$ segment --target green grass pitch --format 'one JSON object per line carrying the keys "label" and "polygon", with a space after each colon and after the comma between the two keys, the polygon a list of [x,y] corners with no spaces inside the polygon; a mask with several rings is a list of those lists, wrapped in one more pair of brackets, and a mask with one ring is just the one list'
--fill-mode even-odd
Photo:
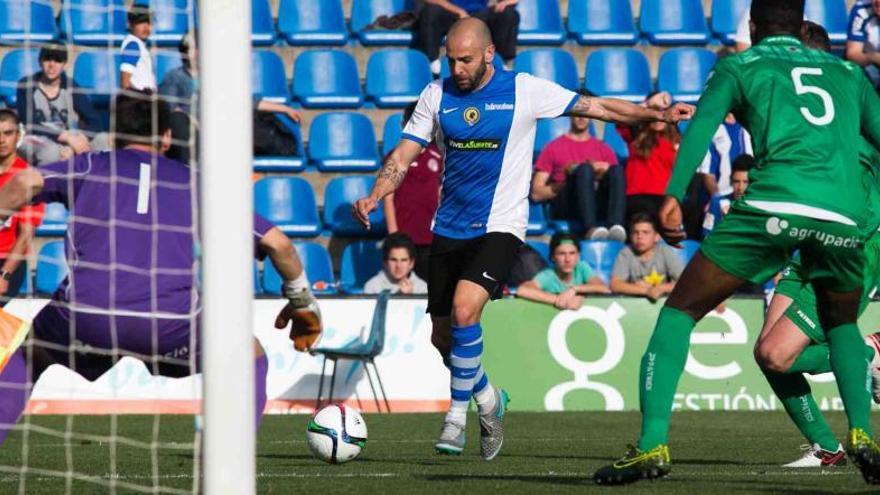
{"label": "green grass pitch", "polygon": [[[511,413],[507,419],[505,445],[500,457],[488,463],[478,457],[478,429],[475,415],[469,418],[468,445],[462,457],[435,456],[432,445],[443,417],[436,414],[366,415],[370,438],[360,459],[344,465],[327,465],[311,457],[305,442],[306,416],[266,416],[259,435],[257,466],[259,493],[404,493],[528,493],[609,493],[613,492],[671,494],[777,494],[878,493],[880,487],[867,487],[854,467],[821,470],[785,469],[779,466],[799,456],[802,440],[782,412],[691,412],[674,414],[672,433],[673,474],[666,480],[640,483],[623,489],[593,486],[589,475],[602,464],[622,454],[627,443],[635,439],[639,418],[638,413]],[[75,494],[108,493],[107,486],[86,481],[67,480],[43,473],[39,469],[64,471],[70,461],[77,472],[107,481],[111,478],[111,445],[99,439],[114,427],[109,417],[34,417],[28,443],[28,465],[37,469],[26,476],[26,494],[63,493],[67,487]],[[151,488],[155,479],[161,486],[188,490],[192,485],[192,449],[186,445],[193,437],[193,419],[185,416],[119,416],[115,427],[119,435],[145,445],[116,444],[116,480]],[[0,450],[0,494],[19,493],[21,475],[8,469],[22,465],[22,432],[15,432]],[[95,435],[94,439],[74,439],[66,449],[64,438],[42,433],[43,429],[64,431],[68,425],[78,434]],[[843,413],[829,413],[829,421],[841,439],[846,429]],[[154,434],[171,449],[163,449],[153,458],[147,446]],[[130,493],[122,486],[117,493]]]}

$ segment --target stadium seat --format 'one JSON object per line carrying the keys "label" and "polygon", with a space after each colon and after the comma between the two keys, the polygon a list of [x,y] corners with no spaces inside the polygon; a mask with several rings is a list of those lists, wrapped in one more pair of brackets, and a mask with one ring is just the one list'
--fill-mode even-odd
{"label": "stadium seat", "polygon": [[278,22],[278,30],[280,34],[291,45],[344,45],[347,41],[349,36],[346,27],[341,0],[281,0],[279,7]]}
{"label": "stadium seat", "polygon": [[[552,119],[539,119],[537,124],[534,151],[536,157],[549,142],[564,134],[570,129],[571,123],[571,118],[567,116],[563,116]],[[589,128],[589,132],[591,136],[596,136],[596,131],[593,121],[590,121]]]}
{"label": "stadium seat", "polygon": [[642,0],[640,11],[640,29],[652,44],[661,45],[696,44],[703,45],[709,41],[709,34],[702,4],[702,0]]}
{"label": "stadium seat", "polygon": [[[312,242],[293,243],[304,268],[314,294],[333,294],[337,292],[335,279],[333,273],[330,255],[322,245]],[[281,295],[282,278],[272,263],[267,259],[264,264],[262,287],[266,294]]]}
{"label": "stadium seat", "polygon": [[346,51],[325,49],[327,50],[312,50],[303,52],[296,58],[293,71],[292,94],[305,108],[359,108],[365,102],[359,79],[357,64],[353,56]]}
{"label": "stadium seat", "polygon": [[742,16],[750,6],[751,0],[715,0],[712,2],[710,27],[714,36],[726,45],[734,45],[734,37],[740,20]]}
{"label": "stadium seat", "polygon": [[34,49],[15,49],[7,52],[0,63],[0,97],[7,107],[15,108],[16,102],[16,92],[19,80],[40,70],[38,58],[38,50]]}
{"label": "stadium seat", "polygon": [[609,284],[614,263],[617,256],[620,251],[624,246],[623,242],[615,241],[589,241],[587,240],[580,243],[581,259],[586,262],[601,279],[605,284]]}
{"label": "stadium seat", "polygon": [[415,10],[413,0],[352,0],[351,15],[351,30],[357,37],[362,45],[368,46],[385,45],[397,45],[408,46],[412,40],[412,32],[408,30],[387,30],[383,29],[371,30],[365,29],[381,15],[392,15],[399,12]]}
{"label": "stadium seat", "polygon": [[153,58],[154,69],[156,74],[156,81],[161,84],[165,76],[168,72],[181,66],[182,64],[180,51],[175,50],[159,50],[154,53]]}
{"label": "stadium seat", "polygon": [[352,217],[351,206],[356,200],[368,195],[372,188],[375,178],[371,176],[341,176],[330,180],[326,186],[324,194],[324,204],[323,217],[324,223],[335,234],[368,236],[382,236],[385,232],[385,222],[383,208],[377,208],[370,216],[371,228],[368,232]]}
{"label": "stadium seat", "polygon": [[629,150],[627,145],[618,132],[614,124],[606,123],[604,130],[603,141],[613,149],[618,158],[619,164],[625,164],[625,162],[629,156]]}
{"label": "stadium seat", "polygon": [[549,245],[548,243],[542,241],[532,240],[527,240],[526,243],[542,256],[542,257],[549,267],[552,263],[550,258]]}
{"label": "stadium seat", "polygon": [[380,108],[399,108],[417,100],[421,92],[433,78],[430,69],[430,63],[424,53],[411,49],[388,49],[375,52],[369,57],[366,74],[366,96]]}
{"label": "stadium seat", "polygon": [[56,202],[45,204],[45,210],[41,225],[36,230],[36,236],[62,236],[66,233],[68,218],[68,211],[64,204]]}
{"label": "stadium seat", "polygon": [[634,49],[626,48],[606,48],[593,51],[587,59],[585,74],[585,88],[594,94],[605,97],[613,97],[636,102],[642,102],[648,94],[652,92],[652,83],[648,62],[643,53]]}
{"label": "stadium seat", "polygon": [[284,64],[280,57],[274,52],[267,50],[253,50],[252,55],[252,91],[254,96],[273,102],[285,103],[289,101],[289,95],[287,87]]}
{"label": "stadium seat", "polygon": [[559,2],[555,0],[519,0],[516,7],[520,15],[520,20],[517,41],[518,45],[561,45],[568,35],[564,29],[559,9]]}
{"label": "stadium seat", "polygon": [[670,92],[674,100],[690,103],[695,103],[700,97],[707,77],[717,61],[717,57],[713,52],[703,48],[675,48],[667,51],[660,57],[658,73],[658,90]]}
{"label": "stadium seat", "polygon": [[845,43],[847,38],[848,19],[847,2],[840,0],[806,0],[805,7],[805,17],[810,20],[824,27],[827,31],[832,44],[836,45]]}
{"label": "stadium seat", "polygon": [[321,223],[318,213],[315,196],[311,186],[306,180],[298,177],[291,177],[267,176],[255,182],[253,188],[255,211],[271,222],[288,236],[304,236],[311,237],[319,235],[321,231]]}
{"label": "stadium seat", "polygon": [[275,113],[275,118],[292,133],[296,141],[296,155],[257,155],[253,157],[253,167],[255,172],[296,172],[304,170],[306,166],[306,155],[302,138],[300,124],[290,119],[288,115],[281,113]]}
{"label": "stadium seat", "polygon": [[514,71],[530,73],[535,76],[553,81],[570,90],[576,90],[579,86],[577,66],[571,54],[567,51],[557,48],[546,48],[523,51],[518,53],[514,61]]}
{"label": "stadium seat", "polygon": [[343,252],[340,268],[339,288],[341,292],[351,294],[362,294],[364,284],[382,269],[381,241],[363,240],[354,242],[346,246]]}
{"label": "stadium seat", "polygon": [[681,242],[681,249],[674,249],[675,254],[679,256],[685,266],[686,266],[700,248],[700,242],[693,240],[685,240]]}
{"label": "stadium seat", "polygon": [[403,115],[399,113],[390,115],[386,120],[383,128],[382,153],[383,157],[387,156],[397,144],[402,133],[402,121]]}
{"label": "stadium seat", "polygon": [[62,37],[78,45],[105,46],[110,43],[119,45],[127,33],[127,25],[125,0],[66,0],[62,3],[59,24]]}
{"label": "stadium seat", "polygon": [[35,279],[35,292],[43,294],[52,294],[68,274],[68,268],[64,245],[64,241],[52,241],[43,245],[38,254]]}
{"label": "stadium seat", "polygon": [[377,143],[370,119],[363,114],[339,112],[329,112],[318,115],[312,122],[310,129],[309,156],[321,171],[374,171],[378,169],[380,161],[378,156]]}
{"label": "stadium seat", "polygon": [[633,20],[632,9],[629,0],[569,0],[568,19],[568,30],[580,45],[634,45],[639,38]]}
{"label": "stadium seat", "polygon": [[253,46],[270,46],[274,44],[277,38],[271,8],[268,0],[252,0],[252,25],[251,42]]}
{"label": "stadium seat", "polygon": [[[448,60],[446,57],[441,57],[440,60],[441,63],[440,78],[445,78],[450,76]],[[495,56],[493,59],[493,65],[496,70],[506,70],[504,66],[504,62],[500,56]]]}
{"label": "stadium seat", "polygon": [[45,1],[5,0],[0,0],[0,43],[45,42],[55,40],[58,36],[52,5]]}
{"label": "stadium seat", "polygon": [[75,60],[73,75],[75,81],[81,86],[88,91],[93,104],[100,108],[107,109],[110,105],[110,100],[119,88],[119,77],[120,55],[115,52],[105,51],[81,52]]}
{"label": "stadium seat", "polygon": [[190,31],[190,20],[197,14],[189,8],[195,8],[194,2],[190,0],[150,0],[149,4],[152,16],[152,31],[150,39],[157,46],[178,46],[182,37]]}
{"label": "stadium seat", "polygon": [[527,235],[543,235],[547,229],[547,222],[545,216],[543,204],[529,202],[529,215],[527,227]]}

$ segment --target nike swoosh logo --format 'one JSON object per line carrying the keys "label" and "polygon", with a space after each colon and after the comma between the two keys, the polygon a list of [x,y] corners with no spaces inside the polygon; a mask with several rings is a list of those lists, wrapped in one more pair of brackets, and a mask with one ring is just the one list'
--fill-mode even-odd
{"label": "nike swoosh logo", "polygon": [[442,112],[443,114],[447,114],[451,112],[453,112],[459,109],[461,107],[453,107],[455,108],[443,109]]}
{"label": "nike swoosh logo", "polygon": [[484,271],[482,274],[482,276],[494,282],[497,282],[497,280],[489,275],[488,273]]}

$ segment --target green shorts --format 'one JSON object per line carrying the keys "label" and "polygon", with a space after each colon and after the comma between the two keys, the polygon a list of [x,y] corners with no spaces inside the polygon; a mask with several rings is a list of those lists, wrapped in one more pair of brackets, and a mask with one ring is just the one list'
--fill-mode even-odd
{"label": "green shorts", "polygon": [[794,251],[799,250],[803,267],[802,277],[810,282],[821,281],[832,291],[847,292],[862,286],[863,279],[864,257],[863,249],[864,239],[857,226],[815,219],[797,215],[776,214],[752,209],[739,203],[734,205],[730,212],[715,230],[704,240],[700,249],[701,253],[726,272],[756,284],[761,284],[777,274],[785,267]]}

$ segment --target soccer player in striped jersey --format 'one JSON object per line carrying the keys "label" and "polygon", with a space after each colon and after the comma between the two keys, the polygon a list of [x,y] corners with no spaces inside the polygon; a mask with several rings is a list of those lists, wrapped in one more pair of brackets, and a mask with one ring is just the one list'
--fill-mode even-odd
{"label": "soccer player in striped jersey", "polygon": [[428,311],[432,316],[434,342],[452,339],[450,348],[440,345],[439,351],[450,356],[452,401],[435,449],[442,453],[459,454],[464,447],[466,412],[471,396],[475,398],[480,416],[482,458],[492,460],[500,450],[503,438],[502,420],[508,399],[505,391],[494,389],[481,365],[483,346],[480,318],[485,303],[498,298],[518,248],[525,237],[534,140],[537,120],[571,114],[627,124],[650,121],[675,123],[690,116],[693,107],[679,103],[662,112],[618,100],[582,96],[549,81],[526,74],[495,70],[492,63],[495,53],[488,27],[479,19],[467,18],[457,21],[447,35],[447,53],[452,77],[430,83],[424,90],[397,147],[390,153],[369,196],[356,201],[352,213],[369,228],[369,214],[381,199],[399,186],[411,163],[432,140],[444,148],[445,160],[441,201],[433,223],[434,236],[429,260]]}
{"label": "soccer player in striped jersey", "polygon": [[[123,92],[115,100],[115,151],[83,153],[72,159],[18,172],[0,191],[0,222],[27,203],[62,202],[71,212],[65,247],[70,273],[32,323],[33,346],[18,348],[0,375],[0,444],[4,441],[28,401],[32,385],[51,364],[61,364],[90,380],[96,380],[125,355],[143,360],[152,374],[181,378],[197,372],[199,364],[200,310],[196,266],[197,239],[195,175],[186,165],[161,156],[170,143],[167,104],[149,93]],[[253,237],[258,256],[268,255],[284,280],[283,293],[290,301],[277,316],[276,327],[283,328],[293,320],[295,346],[302,351],[312,345],[320,332],[320,316],[301,263],[287,237],[265,220],[255,214]],[[255,421],[258,426],[266,400],[267,359],[258,341],[254,339],[254,354],[257,380]]]}

